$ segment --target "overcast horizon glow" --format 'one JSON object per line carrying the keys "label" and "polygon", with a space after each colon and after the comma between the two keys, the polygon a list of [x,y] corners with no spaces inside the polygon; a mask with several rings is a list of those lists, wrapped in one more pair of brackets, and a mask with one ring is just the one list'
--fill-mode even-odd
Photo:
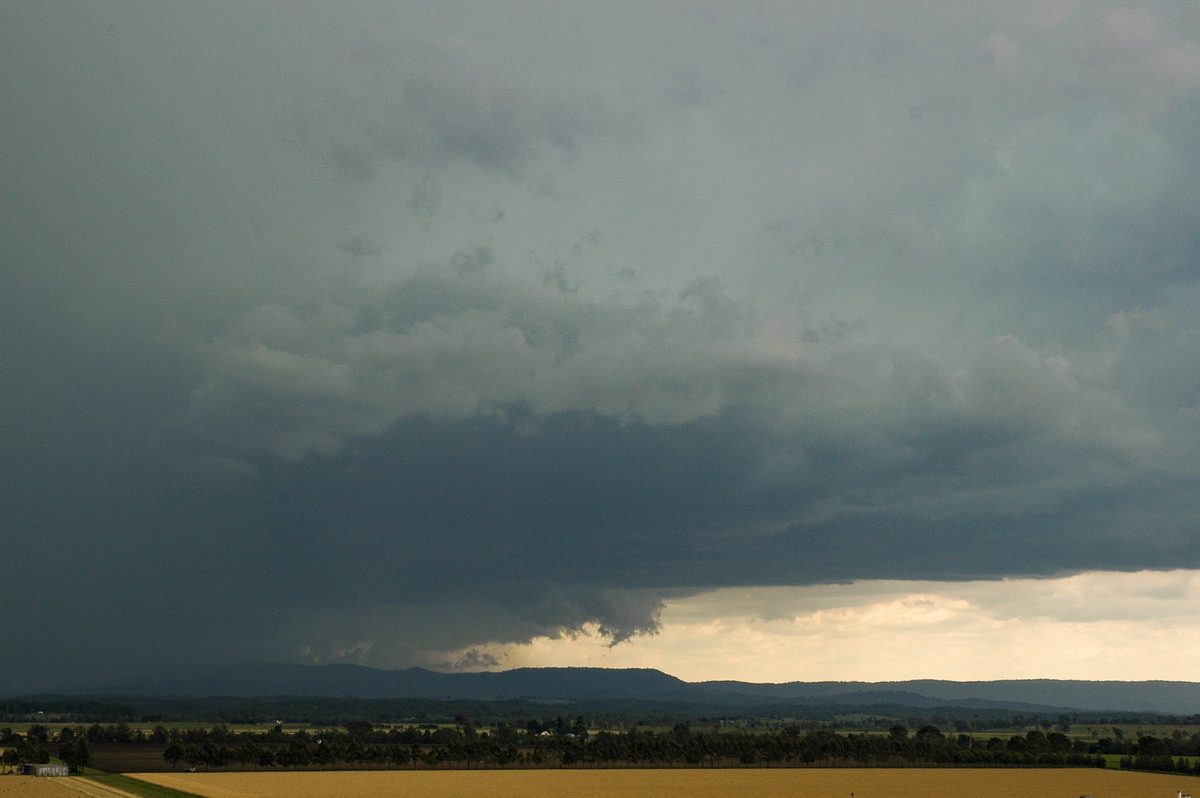
{"label": "overcast horizon glow", "polygon": [[474,646],[435,664],[438,670],[469,671],[535,667],[655,668],[690,682],[721,680],[779,683],[795,681],[859,681],[1044,679],[1141,681],[1146,680],[1195,681],[1194,663],[1200,654],[1200,571],[1169,571],[1111,574],[1095,572],[1054,579],[1009,579],[993,582],[933,582],[865,581],[852,584],[795,588],[730,588],[665,602],[658,631],[612,647],[593,625],[578,634],[536,638],[524,644]]}
{"label": "overcast horizon glow", "polygon": [[269,660],[463,668],[565,663],[630,664],[716,678],[1184,678],[1200,627],[1200,23],[1200,9],[1186,2],[675,3],[546,1],[142,4],[8,1],[0,41],[0,386],[0,594],[22,642],[0,659],[0,695]]}

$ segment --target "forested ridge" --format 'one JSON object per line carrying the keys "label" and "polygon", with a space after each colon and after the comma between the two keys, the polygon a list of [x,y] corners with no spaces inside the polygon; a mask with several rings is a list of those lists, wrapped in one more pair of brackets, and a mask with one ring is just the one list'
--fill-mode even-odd
{"label": "forested ridge", "polygon": [[1187,726],[1200,724],[1200,715],[1177,713],[986,708],[966,705],[907,704],[891,702],[850,704],[785,702],[752,704],[623,698],[559,700],[520,699],[342,698],[286,695],[255,697],[219,696],[124,696],[84,697],[48,695],[0,700],[0,724],[48,720],[76,724],[186,722],[241,725],[282,723],[333,726],[355,720],[366,720],[378,725],[404,725],[446,721],[463,714],[481,725],[522,724],[530,717],[542,717],[551,705],[555,714],[587,717],[591,725],[602,728],[672,725],[681,720],[702,724],[712,719],[740,719],[791,718],[804,725],[819,723],[826,728],[844,729],[865,724],[882,731],[897,721],[915,729],[927,724],[948,728],[966,723],[988,727],[1053,724],[1096,725],[1154,723]]}
{"label": "forested ridge", "polygon": [[955,706],[1014,712],[1152,712],[1158,714],[1200,714],[1200,683],[1159,681],[1127,682],[1036,679],[963,682],[924,680],[885,682],[817,682],[755,683],[730,681],[688,682],[654,669],[560,668],[523,668],[494,672],[442,673],[420,668],[385,670],[350,664],[308,665],[252,663],[221,669],[202,676],[116,685],[86,693],[105,702],[118,695],[123,703],[142,704],[155,697],[238,697],[289,696],[295,698],[353,697],[358,699],[511,700],[565,700],[574,702],[621,701],[668,702],[723,709],[790,705],[857,706],[890,704],[917,707]]}

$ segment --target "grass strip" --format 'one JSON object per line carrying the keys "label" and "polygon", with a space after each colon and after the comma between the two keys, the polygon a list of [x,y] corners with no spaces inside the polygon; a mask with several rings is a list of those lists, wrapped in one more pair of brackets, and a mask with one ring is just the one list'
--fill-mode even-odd
{"label": "grass strip", "polygon": [[82,775],[86,778],[107,786],[119,789],[144,798],[204,798],[204,796],[150,783],[117,773],[90,772]]}

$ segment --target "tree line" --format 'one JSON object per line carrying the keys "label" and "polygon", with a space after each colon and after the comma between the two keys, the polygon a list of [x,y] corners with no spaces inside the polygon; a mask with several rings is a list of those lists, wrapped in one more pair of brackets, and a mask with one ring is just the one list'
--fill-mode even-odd
{"label": "tree line", "polygon": [[761,733],[693,728],[684,722],[665,732],[634,728],[621,732],[602,731],[591,734],[577,723],[539,732],[503,726],[491,732],[476,733],[470,726],[432,730],[389,730],[381,736],[344,731],[296,732],[285,742],[268,743],[266,736],[229,742],[173,743],[164,750],[164,758],[172,767],[262,769],[366,767],[373,768],[624,766],[902,766],[939,765],[980,766],[1105,766],[1103,756],[1078,751],[1036,730],[1004,741],[994,738],[986,743],[963,735],[953,739],[930,725],[911,735],[902,727],[888,734],[838,734],[828,730],[804,731],[797,726]]}
{"label": "tree line", "polygon": [[[463,714],[484,723],[520,723],[545,711],[545,703],[526,700],[415,699],[188,697],[105,696],[95,697],[38,696],[0,700],[0,724],[35,722],[90,724],[193,722],[199,723],[256,724],[280,722],[330,726],[361,718],[378,723],[424,723],[447,719]],[[556,706],[555,712],[588,718],[598,726],[614,728],[636,722],[642,725],[671,725],[680,720],[699,722],[729,719],[752,725],[769,725],[786,718],[814,727],[846,729],[846,714],[854,715],[856,731],[868,727],[883,731],[899,721],[914,729],[927,724],[962,732],[978,728],[1011,728],[1017,731],[1038,726],[1049,732],[1053,727],[1151,724],[1175,726],[1200,726],[1200,715],[1185,716],[1100,712],[1015,713],[1005,709],[949,706],[920,708],[898,704],[854,705],[797,703],[723,702],[710,703],[638,699],[573,701]]]}
{"label": "tree line", "polygon": [[499,725],[487,731],[477,730],[468,718],[460,716],[454,726],[381,728],[364,721],[352,721],[335,728],[289,732],[278,725],[267,731],[234,731],[223,725],[210,727],[135,729],[125,724],[63,727],[56,734],[36,723],[23,735],[0,728],[1,763],[10,770],[27,762],[48,762],[52,748],[65,763],[79,767],[92,764],[92,745],[161,745],[165,762],[172,768],[237,769],[625,766],[909,766],[932,765],[985,766],[1105,766],[1104,754],[1122,754],[1121,767],[1200,774],[1200,764],[1184,757],[1200,757],[1200,735],[1140,736],[1135,740],[1104,738],[1094,743],[1070,739],[1064,733],[1035,729],[1008,737],[984,740],[965,734],[944,733],[935,725],[924,725],[914,733],[899,723],[884,733],[836,733],[828,729],[806,730],[795,724],[763,732],[696,727],[682,720],[669,729],[657,731],[634,726],[622,731],[590,731],[582,718]]}
{"label": "tree line", "polygon": [[358,729],[336,729],[293,733],[231,733],[217,728],[215,736],[201,742],[194,730],[187,730],[195,742],[171,742],[162,754],[172,768],[273,769],[362,767],[377,768],[617,766],[788,766],[821,765],[907,766],[931,765],[992,766],[1105,766],[1105,760],[1098,753],[1078,750],[1064,735],[1033,730],[1024,735],[980,741],[967,735],[949,737],[933,726],[924,726],[913,735],[899,725],[886,734],[857,733],[838,734],[828,730],[805,731],[796,726],[768,732],[697,729],[682,721],[666,732],[633,727],[623,732],[589,732],[582,722],[556,724],[550,729],[532,720],[525,728],[503,725],[489,732],[477,732],[469,723],[435,729]]}

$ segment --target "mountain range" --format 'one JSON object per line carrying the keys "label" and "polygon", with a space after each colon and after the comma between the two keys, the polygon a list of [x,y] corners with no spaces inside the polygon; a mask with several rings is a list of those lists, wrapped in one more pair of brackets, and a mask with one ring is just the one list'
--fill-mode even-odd
{"label": "mountain range", "polygon": [[420,668],[384,670],[348,664],[310,666],[260,663],[229,667],[200,676],[116,685],[86,691],[92,694],[155,696],[296,696],[317,697],[463,699],[517,699],[563,701],[637,700],[750,706],[782,704],[864,706],[888,704],[917,707],[949,706],[1046,712],[1054,710],[1140,712],[1176,715],[1200,714],[1200,683],[1169,681],[1085,681],[1044,679],[984,681],[917,680],[885,682],[840,681],[769,683],[730,681],[688,682],[654,669],[558,668],[524,668],[495,672],[443,673]]}

